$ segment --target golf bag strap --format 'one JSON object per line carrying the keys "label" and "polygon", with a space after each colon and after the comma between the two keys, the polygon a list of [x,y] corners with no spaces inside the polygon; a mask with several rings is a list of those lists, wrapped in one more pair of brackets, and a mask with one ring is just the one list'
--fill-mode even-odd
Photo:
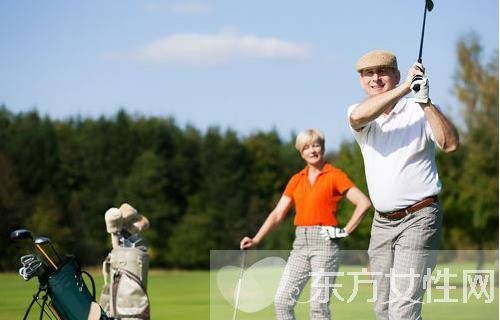
{"label": "golf bag strap", "polygon": [[87,272],[83,270],[82,271],[81,265],[77,258],[75,256],[75,259],[77,263],[77,270],[78,272],[81,276],[83,282],[83,276],[81,275],[85,274],[88,276],[91,282],[92,286],[92,295],[93,301],[96,301],[96,294],[95,283],[91,275]]}
{"label": "golf bag strap", "polygon": [[111,258],[109,254],[103,262],[102,270],[104,281],[104,286],[109,285],[110,269],[111,264],[110,260]]}
{"label": "golf bag strap", "polygon": [[90,280],[92,285],[92,295],[93,301],[96,301],[96,291],[95,282],[92,276],[87,271],[81,270],[81,273],[87,275],[87,276]]}

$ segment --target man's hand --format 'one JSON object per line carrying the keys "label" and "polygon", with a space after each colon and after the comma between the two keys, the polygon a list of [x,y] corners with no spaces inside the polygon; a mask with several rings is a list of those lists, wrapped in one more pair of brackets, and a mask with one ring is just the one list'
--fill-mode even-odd
{"label": "man's hand", "polygon": [[418,76],[425,77],[425,70],[424,66],[420,63],[416,62],[409,68],[406,78],[405,83],[410,89],[412,81],[414,80],[415,76]]}
{"label": "man's hand", "polygon": [[327,226],[323,226],[320,231],[320,235],[326,240],[334,239],[338,239],[347,237],[349,234],[342,228]]}
{"label": "man's hand", "polygon": [[413,92],[413,95],[415,102],[420,103],[427,103],[429,100],[429,82],[427,78],[425,76],[415,75],[412,80],[411,85],[410,87]]}

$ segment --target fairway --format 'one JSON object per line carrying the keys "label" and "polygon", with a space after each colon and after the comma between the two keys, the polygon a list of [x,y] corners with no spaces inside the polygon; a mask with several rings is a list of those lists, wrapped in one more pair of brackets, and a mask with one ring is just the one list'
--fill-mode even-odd
{"label": "fairway", "polygon": [[[450,278],[449,286],[454,288],[449,290],[449,299],[455,299],[457,302],[439,302],[446,299],[444,291],[439,289],[443,287],[443,282],[439,281],[431,287],[432,291],[431,303],[425,303],[423,307],[423,319],[458,319],[462,320],[477,319],[491,320],[498,319],[498,286],[494,291],[494,301],[486,304],[485,299],[469,299],[467,303],[463,303],[463,297],[462,274],[464,270],[474,270],[474,264],[455,264],[447,265],[443,264],[438,266],[441,271],[445,268],[449,269],[450,274],[458,274],[457,278]],[[338,277],[336,282],[338,295],[332,297],[331,307],[332,319],[350,320],[355,319],[375,319],[371,303],[366,301],[372,298],[372,285],[359,283],[356,293],[348,303],[354,291],[352,278],[346,277]],[[211,320],[232,319],[233,308],[222,296],[217,287],[215,273],[212,273],[211,288],[212,299],[211,304]],[[239,311],[238,320],[257,320],[274,319],[273,305],[257,312],[247,313]],[[307,286],[300,298],[295,310],[297,319],[309,319],[309,306],[307,302],[309,298],[309,286]],[[361,266],[341,266],[339,271],[346,275],[350,272],[361,272]],[[240,307],[245,296],[244,289],[246,284],[242,283],[242,294],[240,298]],[[423,301],[427,301],[429,290]],[[269,272],[270,277],[274,277],[273,272]],[[267,278],[262,284],[272,280]],[[358,279],[369,279],[362,276]]]}
{"label": "fairway", "polygon": [[[152,319],[196,320],[201,319],[221,320],[232,319],[232,306],[220,296],[217,286],[211,286],[211,274],[207,271],[170,271],[152,270],[149,274],[148,289],[151,301],[151,311]],[[448,303],[433,303],[424,305],[424,319],[462,319],[489,320],[498,319],[498,287],[495,288],[495,298],[493,303],[485,303],[483,299],[472,299],[467,303],[462,303],[462,289],[457,281],[451,281],[457,288],[451,291],[451,298],[458,298],[460,302]],[[28,282],[23,281],[17,273],[1,273],[0,280],[3,289],[0,294],[0,320],[7,319],[21,319],[38,282],[35,278]],[[371,297],[371,286],[360,284],[358,293],[353,301],[349,303],[336,300],[332,301],[332,319],[374,319],[372,304],[365,301]],[[273,309],[272,305],[263,310],[253,313],[238,312],[238,320],[255,320],[274,319]],[[309,319],[307,303],[302,303],[297,306],[297,319]],[[346,299],[353,288],[339,278],[338,284],[343,285],[339,292]],[[95,280],[98,293],[102,285],[102,276],[97,270],[92,273]],[[28,319],[38,319],[37,307]],[[307,288],[305,294],[301,296],[301,301],[306,300],[308,293]],[[354,270],[353,267],[343,267],[340,271]],[[460,268],[456,266],[450,266],[451,270]],[[213,298],[211,303],[210,299],[211,293]]]}

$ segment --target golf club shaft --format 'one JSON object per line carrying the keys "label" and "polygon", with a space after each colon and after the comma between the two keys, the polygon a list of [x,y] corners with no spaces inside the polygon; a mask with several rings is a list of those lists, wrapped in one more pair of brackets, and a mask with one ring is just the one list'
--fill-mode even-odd
{"label": "golf club shaft", "polygon": [[236,288],[236,294],[234,307],[233,320],[237,320],[237,313],[240,295],[242,281],[245,264],[245,258],[246,250],[242,250],[242,256],[241,263],[240,274]]}
{"label": "golf club shaft", "polygon": [[58,310],[57,310],[52,302],[53,301],[49,301],[48,306],[52,314],[56,319],[57,320],[62,320],[62,317],[60,315]]}
{"label": "golf club shaft", "polygon": [[57,265],[54,262],[47,254],[39,244],[35,244],[35,245],[39,252],[41,252],[44,256],[56,270],[58,269]]}
{"label": "golf club shaft", "polygon": [[421,34],[420,46],[418,60],[417,60],[420,64],[422,61],[422,56],[423,46],[425,27],[426,18],[427,8],[427,0],[424,0],[424,13],[422,29]]}

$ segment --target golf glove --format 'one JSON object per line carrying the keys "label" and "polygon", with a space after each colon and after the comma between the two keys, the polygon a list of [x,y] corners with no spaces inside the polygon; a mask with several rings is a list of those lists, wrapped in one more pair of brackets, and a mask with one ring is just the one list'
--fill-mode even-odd
{"label": "golf glove", "polygon": [[415,102],[420,103],[427,103],[429,99],[429,83],[427,78],[423,76],[417,75],[415,75],[412,80],[411,85],[410,87],[413,92],[413,97]]}
{"label": "golf glove", "polygon": [[349,234],[342,228],[327,226],[323,226],[320,231],[320,235],[326,240],[334,239],[338,239],[347,237]]}

